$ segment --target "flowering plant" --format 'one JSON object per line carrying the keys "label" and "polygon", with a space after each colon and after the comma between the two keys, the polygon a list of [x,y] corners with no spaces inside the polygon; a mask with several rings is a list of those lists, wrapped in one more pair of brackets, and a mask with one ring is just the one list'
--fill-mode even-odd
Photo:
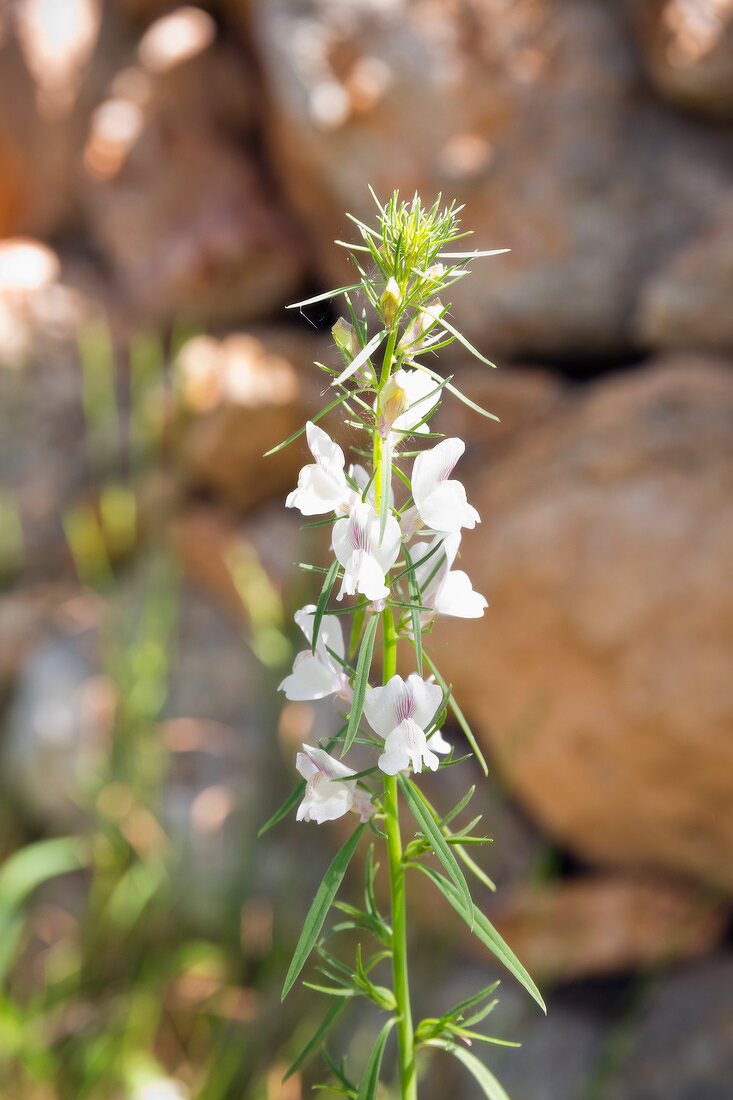
{"label": "flowering plant", "polygon": [[[494,420],[424,361],[455,340],[491,366],[448,319],[449,306],[439,297],[468,274],[468,261],[495,253],[450,251],[461,237],[456,206],[423,208],[418,197],[406,204],[395,195],[380,210],[375,229],[353,218],[363,241],[348,245],[360,282],[297,305],[343,294],[350,319],[340,318],[331,330],[344,366],[330,372],[336,397],[281,448],[305,432],[311,457],[285,504],[331,527],[332,562],[329,567],[303,566],[324,576],[319,599],[294,615],[307,643],[280,686],[289,700],[315,700],[334,695],[341,702],[343,726],[325,745],[303,745],[295,764],[303,780],[264,828],[269,828],[297,805],[297,820],[321,823],[355,812],[360,821],[331,863],[308,914],[284,984],[283,998],[294,984],[313,949],[318,953],[325,982],[311,987],[334,998],[333,1005],[289,1072],[293,1072],[320,1049],[336,1082],[328,1087],[356,1100],[371,1100],[376,1094],[386,1042],[394,1026],[398,1037],[401,1098],[413,1100],[417,1097],[416,1052],[438,1047],[460,1059],[491,1100],[507,1097],[496,1078],[470,1048],[473,1042],[497,1042],[474,1029],[493,1009],[495,983],[440,1015],[413,1025],[406,946],[406,872],[414,870],[426,876],[473,932],[544,1009],[542,999],[531,977],[471,899],[467,874],[494,888],[469,851],[489,839],[474,833],[480,817],[460,829],[452,826],[472,798],[473,787],[447,814],[435,808],[415,779],[425,768],[434,771],[461,763],[440,730],[450,709],[486,775],[487,765],[456,700],[423,643],[436,615],[479,618],[488,604],[463,571],[455,568],[463,529],[471,530],[481,520],[453,472],[466,447],[459,438],[441,438],[428,424],[446,392]],[[388,1013],[359,1084],[352,1082],[345,1061],[335,1062],[325,1046],[326,1035],[350,997],[366,996]],[[340,884],[364,833],[386,845],[391,913],[383,915],[376,900],[374,845],[367,852],[364,908],[335,901]],[[343,451],[315,422],[339,406],[348,418],[346,423],[364,432],[368,446],[356,452],[368,465],[348,465]],[[376,940],[376,951],[367,956],[359,943],[353,967],[331,954],[321,930],[332,905],[344,917],[329,934],[353,931]],[[403,638],[413,654],[414,669],[404,678],[397,672],[397,642]],[[370,763],[357,771],[343,761],[352,746],[361,746]],[[370,686],[371,666],[381,645],[382,685]],[[403,808],[411,814],[414,835],[406,840],[399,822]],[[375,983],[373,972],[390,963],[392,986]],[[366,302],[359,313],[351,297],[357,290]],[[377,332],[368,332],[368,315],[377,317]],[[425,449],[409,450],[408,439],[426,444]],[[425,857],[436,856],[442,871]],[[341,624],[352,619],[347,636]],[[327,610],[334,593],[337,607]]]}

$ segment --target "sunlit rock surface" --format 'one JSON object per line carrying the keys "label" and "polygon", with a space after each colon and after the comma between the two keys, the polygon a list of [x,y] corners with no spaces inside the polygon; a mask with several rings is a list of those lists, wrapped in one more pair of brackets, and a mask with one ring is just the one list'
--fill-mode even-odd
{"label": "sunlit rock surface", "polygon": [[729,661],[733,638],[733,609],[726,579],[733,550],[733,524],[728,504],[733,474],[733,375],[728,364],[682,357],[594,384],[564,410],[522,439],[504,459],[466,479],[469,496],[483,518],[482,526],[463,539],[461,565],[490,603],[484,619],[468,623],[445,619],[435,628],[434,656],[512,789],[555,838],[590,861],[677,871],[732,890],[733,821],[727,810],[733,796],[733,701]]}

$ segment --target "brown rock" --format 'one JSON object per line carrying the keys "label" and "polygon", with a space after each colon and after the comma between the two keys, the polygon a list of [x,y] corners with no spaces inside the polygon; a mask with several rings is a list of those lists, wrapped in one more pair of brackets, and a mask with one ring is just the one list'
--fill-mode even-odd
{"label": "brown rock", "polygon": [[147,29],[139,44],[136,63],[118,73],[92,120],[85,152],[85,164],[91,180],[86,199],[91,226],[135,311],[154,318],[190,316],[202,321],[250,320],[284,305],[300,281],[302,262],[294,228],[277,204],[254,156],[243,142],[252,137],[253,97],[251,77],[245,63],[218,37],[212,17],[189,6],[163,17]]}
{"label": "brown rock", "polygon": [[680,248],[649,282],[639,302],[639,328],[641,340],[657,346],[720,349],[733,349],[733,204],[729,202],[692,241]]}
{"label": "brown rock", "polygon": [[733,113],[733,9],[718,0],[697,0],[693,5],[677,0],[646,0],[631,7],[636,19],[645,67],[654,87],[673,102],[714,117],[731,117]]}
{"label": "brown rock", "polygon": [[491,605],[483,621],[439,621],[433,641],[433,655],[520,799],[557,839],[588,860],[625,866],[670,869],[733,890],[733,739],[733,694],[729,660],[733,644],[733,610],[727,578],[733,558],[733,519],[729,506],[733,475],[733,373],[728,365],[693,357],[668,360],[652,368],[598,384],[528,435],[467,487],[484,525],[464,538],[461,564]]}
{"label": "brown rock", "polygon": [[54,0],[54,4],[3,4],[0,44],[0,99],[4,105],[0,122],[0,236],[57,234],[74,226],[78,218],[82,152],[91,110],[125,43],[111,6],[103,10],[99,0]]}
{"label": "brown rock", "polygon": [[289,491],[308,452],[303,438],[265,459],[265,453],[303,427],[305,421],[327,403],[308,353],[317,357],[318,344],[299,336],[273,332],[256,334],[237,333],[220,340],[212,337],[196,337],[182,348],[176,367],[177,385],[183,418],[179,427],[178,452],[186,478],[192,486],[209,488],[242,510]]}
{"label": "brown rock", "polygon": [[663,880],[644,880],[632,877],[595,875],[525,888],[502,900],[489,912],[493,923],[535,979],[544,982],[571,981],[666,966],[678,959],[702,955],[713,949],[723,937],[730,910],[701,891]]}
{"label": "brown rock", "polygon": [[398,186],[406,199],[417,189],[426,202],[440,192],[466,204],[465,221],[478,248],[509,246],[510,254],[476,262],[473,275],[454,289],[455,315],[462,327],[488,350],[608,352],[634,343],[631,314],[647,275],[704,222],[729,193],[733,155],[733,133],[701,127],[661,104],[647,88],[622,6],[596,0],[538,3],[534,0],[418,0],[410,4],[343,4],[338,0],[261,0],[253,6],[254,26],[270,100],[265,132],[281,181],[309,234],[326,284],[351,283],[354,271],[331,240],[354,237],[343,211],[371,220],[375,214],[367,183],[384,199]]}

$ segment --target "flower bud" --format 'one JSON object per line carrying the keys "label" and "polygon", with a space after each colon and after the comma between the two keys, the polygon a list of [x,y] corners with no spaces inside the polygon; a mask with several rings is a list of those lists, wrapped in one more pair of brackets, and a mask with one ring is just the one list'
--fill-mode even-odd
{"label": "flower bud", "polygon": [[402,300],[401,292],[396,280],[394,277],[390,277],[383,294],[380,300],[380,304],[385,322],[390,325],[394,319],[395,313]]}
{"label": "flower bud", "polygon": [[355,329],[344,317],[340,317],[332,327],[332,335],[338,347],[347,355],[352,359],[357,355],[360,349]]}
{"label": "flower bud", "polygon": [[422,309],[416,313],[403,335],[400,342],[400,346],[408,358],[417,353],[422,347],[426,331],[433,327],[439,319],[444,307],[440,299],[435,298]]}
{"label": "flower bud", "polygon": [[386,439],[393,424],[408,408],[408,399],[403,383],[405,373],[399,370],[390,377],[382,390],[380,400],[380,413],[378,425],[378,429],[382,438]]}

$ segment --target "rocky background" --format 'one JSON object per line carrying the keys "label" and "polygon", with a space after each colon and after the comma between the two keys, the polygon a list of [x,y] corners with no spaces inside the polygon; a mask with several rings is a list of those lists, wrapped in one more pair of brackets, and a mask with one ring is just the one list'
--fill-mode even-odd
{"label": "rocky background", "polygon": [[[277,983],[333,837],[283,827],[255,845],[254,832],[290,788],[293,746],[335,720],[331,711],[278,703],[274,689],[293,653],[290,613],[313,593],[291,564],[320,551],[281,504],[304,457],[301,444],[262,460],[323,402],[313,358],[329,362],[330,304],[286,314],[285,304],[353,279],[338,240],[352,237],[345,211],[370,219],[369,182],[379,194],[456,197],[478,248],[510,247],[511,253],[478,263],[452,303],[456,323],[500,368],[493,373],[445,353],[440,366],[502,419],[494,426],[446,403],[437,426],[469,441],[465,483],[485,522],[464,542],[466,568],[491,605],[484,621],[440,623],[434,654],[492,757],[493,774],[476,799],[496,842],[486,864],[499,889],[481,902],[550,996],[546,1022],[504,981],[495,1033],[524,1040],[523,1052],[501,1049],[489,1059],[514,1100],[729,1100],[733,1086],[733,957],[729,937],[733,874],[733,510],[733,2],[712,0],[224,0],[190,8],[155,0],[4,0],[0,5],[0,766],[3,855],[13,858],[43,837],[92,838],[115,826],[145,868],[163,863],[165,875],[131,891],[148,898],[118,934],[137,962],[70,983],[69,945],[89,942],[85,874],[50,880],[15,912],[0,879],[0,919],[23,923],[0,1014],[0,1082],[8,1100],[136,1097],[296,1100],[313,1075],[279,1084],[307,999],[280,1011]],[[467,938],[453,954],[450,915],[428,908],[414,941],[433,961],[419,980],[427,1000],[464,994],[491,965]],[[436,1062],[426,1098],[465,1087]],[[162,985],[150,985],[142,959],[165,958],[178,951]],[[16,1024],[41,989],[52,999],[25,1021],[38,1040],[28,1046]],[[170,1091],[149,1093],[133,1064],[157,1065]],[[161,1019],[140,1027],[139,989],[164,1006]],[[344,1037],[359,1056],[366,1040],[360,1027]]]}

